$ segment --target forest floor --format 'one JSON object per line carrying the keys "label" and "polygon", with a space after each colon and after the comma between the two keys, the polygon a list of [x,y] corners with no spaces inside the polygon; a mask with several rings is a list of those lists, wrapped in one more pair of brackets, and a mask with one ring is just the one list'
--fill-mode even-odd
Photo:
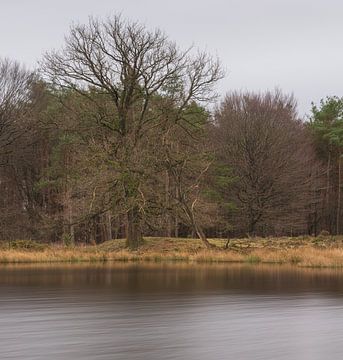
{"label": "forest floor", "polygon": [[130,251],[126,249],[124,240],[112,240],[96,246],[87,246],[83,245],[71,247],[62,246],[57,244],[53,245],[40,244],[32,241],[21,240],[3,243],[0,249],[0,263],[80,262],[117,261],[148,261],[152,262],[173,261],[208,263],[228,263],[232,262],[290,264],[306,267],[343,267],[343,236],[320,236],[316,237],[299,237],[231,239],[226,249],[227,239],[209,239],[212,244],[216,245],[216,249],[206,249],[200,240],[196,239],[151,237],[145,238],[145,243],[136,251]]}

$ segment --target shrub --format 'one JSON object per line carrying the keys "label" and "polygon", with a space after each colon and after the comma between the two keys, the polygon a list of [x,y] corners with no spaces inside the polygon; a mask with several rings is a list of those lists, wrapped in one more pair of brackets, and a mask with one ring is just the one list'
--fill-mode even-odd
{"label": "shrub", "polygon": [[32,240],[15,240],[9,242],[9,247],[10,249],[25,250],[30,250],[41,251],[45,249],[46,247],[46,245]]}

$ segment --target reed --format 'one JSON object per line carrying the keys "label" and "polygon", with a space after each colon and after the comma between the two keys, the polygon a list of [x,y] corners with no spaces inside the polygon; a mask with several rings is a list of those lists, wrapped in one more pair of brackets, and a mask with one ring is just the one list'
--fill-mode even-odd
{"label": "reed", "polygon": [[[224,249],[226,241],[222,239],[214,239],[210,241],[218,247],[210,250],[205,248],[199,240],[193,239],[145,238],[145,244],[137,251],[128,251],[125,247],[125,240],[113,240],[97,246],[86,246],[64,247],[60,245],[52,245],[36,246],[32,244],[16,242],[15,247],[3,246],[0,250],[0,263],[53,263],[60,262],[71,263],[117,261],[129,262],[136,261],[157,262],[174,261],[198,263],[261,263],[290,264],[303,267],[343,267],[343,249],[342,238],[332,238],[322,239],[305,237],[307,238],[281,238],[259,239],[232,239],[228,249]],[[22,249],[18,244],[26,244]]]}

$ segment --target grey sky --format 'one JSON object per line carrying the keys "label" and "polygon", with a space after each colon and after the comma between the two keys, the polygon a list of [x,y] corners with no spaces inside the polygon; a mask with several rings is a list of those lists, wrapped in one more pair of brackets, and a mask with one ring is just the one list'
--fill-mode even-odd
{"label": "grey sky", "polygon": [[279,87],[285,92],[293,92],[299,103],[299,112],[303,114],[309,111],[311,101],[318,102],[320,98],[329,95],[343,96],[343,48],[342,44],[343,26],[343,1],[337,0],[179,0],[168,1],[154,0],[0,0],[0,56],[6,56],[23,62],[29,66],[34,66],[44,52],[50,49],[60,47],[71,22],[86,22],[89,15],[104,16],[121,11],[125,17],[141,21],[151,28],[160,27],[174,40],[184,47],[193,44],[218,56],[227,72],[227,76],[220,84],[221,94],[234,90],[264,90]]}

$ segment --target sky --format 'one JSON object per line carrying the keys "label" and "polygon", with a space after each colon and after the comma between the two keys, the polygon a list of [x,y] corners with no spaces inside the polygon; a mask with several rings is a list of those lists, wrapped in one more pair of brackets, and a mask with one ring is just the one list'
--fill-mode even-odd
{"label": "sky", "polygon": [[186,49],[191,45],[219,57],[227,75],[217,87],[221,97],[232,91],[262,91],[280,88],[283,92],[294,95],[298,102],[299,115],[304,116],[310,112],[311,102],[318,103],[321,98],[332,95],[343,96],[343,20],[343,1],[337,0],[168,0],[0,0],[0,56],[18,60],[29,67],[34,67],[46,51],[60,48],[72,23],[85,23],[90,15],[102,17],[121,12],[124,17],[142,22],[150,29],[160,28],[173,40]]}

